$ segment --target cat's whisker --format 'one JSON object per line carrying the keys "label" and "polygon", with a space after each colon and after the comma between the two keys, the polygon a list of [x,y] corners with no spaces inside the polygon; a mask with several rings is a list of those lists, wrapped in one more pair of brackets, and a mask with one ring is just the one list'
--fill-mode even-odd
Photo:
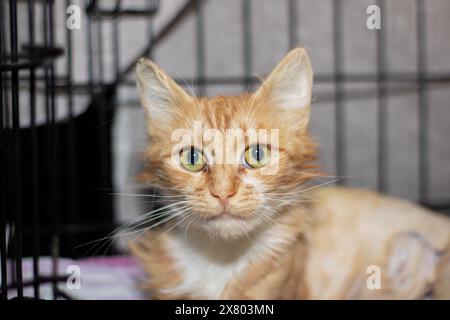
{"label": "cat's whisker", "polygon": [[275,225],[276,223],[276,221],[268,214],[263,210],[256,210],[255,213],[259,215],[258,216],[268,223],[272,225]]}
{"label": "cat's whisker", "polygon": [[[151,218],[140,223],[139,225],[133,227],[139,227],[155,220],[157,220],[165,216],[169,217],[173,216],[174,213],[178,214],[180,210],[181,211],[185,212],[184,211],[189,208],[189,205],[184,205],[186,206],[179,207],[166,212],[162,212],[155,216],[151,215],[152,216]],[[166,221],[161,221],[162,223]],[[166,218],[165,218],[163,219],[168,219]]]}
{"label": "cat's whisker", "polygon": [[321,202],[321,200],[316,199],[312,199],[308,197],[297,195],[298,196],[285,198],[281,197],[270,196],[269,198],[272,202],[273,201],[280,203],[273,206],[276,208],[280,208],[287,207],[294,205],[300,205],[306,203],[314,203]]}
{"label": "cat's whisker", "polygon": [[[121,235],[119,233],[128,228],[133,224],[145,219],[150,216],[161,211],[179,204],[187,203],[187,201],[183,201],[173,204],[173,203],[163,207],[153,210],[133,219],[125,224],[120,226],[112,231],[107,235],[99,239],[94,240],[81,244],[75,247],[78,248],[83,247],[87,245],[101,243],[99,242],[109,240]],[[137,225],[139,226],[155,219],[159,218],[164,215],[170,214],[172,212],[164,212],[159,215],[157,215],[149,220]],[[90,249],[90,250],[95,248],[95,246]],[[188,207],[186,206],[181,208]]]}
{"label": "cat's whisker", "polygon": [[189,207],[188,205],[180,207],[179,207],[166,212],[161,212],[157,214],[154,214],[146,215],[148,218],[149,216],[152,218],[143,221],[136,225],[132,225],[133,229],[136,228],[137,228],[148,223],[161,218],[165,216],[168,216],[172,214],[177,212],[177,211],[185,209]]}
{"label": "cat's whisker", "polygon": [[165,218],[157,223],[143,229],[143,231],[147,231],[151,229],[169,221],[181,215],[187,213],[185,212],[189,211],[189,207],[185,208],[180,212],[177,212],[175,215],[171,214],[166,218]]}
{"label": "cat's whisker", "polygon": [[338,179],[343,180],[357,178],[357,176],[351,176],[337,175],[333,175],[325,173],[317,173],[316,176],[310,179],[314,181],[324,179]]}
{"label": "cat's whisker", "polygon": [[247,242],[251,242],[251,239],[250,234],[249,234],[246,232],[243,233],[243,234]]}
{"label": "cat's whisker", "polygon": [[179,188],[166,186],[158,185],[149,185],[149,187],[155,188],[158,192],[158,190],[161,191],[171,190],[172,191],[192,191],[192,189],[190,188]]}
{"label": "cat's whisker", "polygon": [[[195,214],[194,212],[190,212],[187,210],[189,213],[184,217],[182,218],[171,227],[163,233],[156,238],[156,239],[151,242],[151,244],[155,242],[161,238],[161,237],[165,235],[173,229],[184,221],[188,219]],[[179,216],[178,214],[177,216]]]}
{"label": "cat's whisker", "polygon": [[296,195],[304,193],[318,188],[327,185],[332,184],[340,180],[341,179],[332,179],[334,180],[324,182],[317,185],[312,186],[305,189],[301,189],[290,192],[280,193],[269,193],[267,194],[278,195]]}
{"label": "cat's whisker", "polygon": [[[266,195],[269,203],[270,203],[276,206],[276,207],[289,206],[289,205],[297,203],[298,201],[302,201],[306,198],[300,196],[294,197],[283,197],[271,195]],[[275,203],[275,204],[272,203],[276,202]]]}
{"label": "cat's whisker", "polygon": [[189,226],[191,225],[196,218],[198,218],[198,216],[196,212],[195,211],[195,215],[193,215],[193,218],[187,223],[184,234],[185,236],[185,240],[187,240],[187,234]]}
{"label": "cat's whisker", "polygon": [[185,205],[185,206],[190,203],[189,200],[185,200],[183,201],[179,201],[175,203],[172,203],[162,207],[158,208],[146,213],[143,215],[144,217],[147,216],[152,215],[159,212],[163,211],[169,208],[175,207],[178,205]]}
{"label": "cat's whisker", "polygon": [[186,196],[182,195],[166,195],[148,194],[142,194],[124,193],[111,193],[111,195],[126,196],[143,197],[162,198],[183,198]]}
{"label": "cat's whisker", "polygon": [[[173,215],[173,211],[169,213],[170,215],[169,217],[164,219],[164,220],[152,225],[151,226],[146,228],[128,232],[123,232],[119,234],[116,234],[110,237],[111,240],[120,236],[127,236],[138,233],[139,235],[135,238],[137,238],[143,234],[147,231],[157,226],[174,218],[184,213],[187,209],[184,209],[184,210]],[[112,244],[112,240],[108,245],[106,251]],[[105,242],[105,244],[101,246],[103,246],[108,242]]]}
{"label": "cat's whisker", "polygon": [[330,200],[328,199],[339,199],[344,198],[359,192],[360,192],[371,189],[369,188],[371,187],[366,187],[362,188],[359,188],[351,192],[349,192],[343,195],[332,197],[327,198],[326,200],[320,199],[307,198],[291,199],[295,202],[292,203],[302,204],[303,203],[320,203],[325,202]]}
{"label": "cat's whisker", "polygon": [[[121,226],[113,231],[103,238],[88,242],[78,246],[79,247],[84,246],[89,244],[93,244],[95,245],[86,251],[86,255],[93,250],[96,249],[94,254],[96,255],[98,251],[106,245],[107,245],[106,252],[111,245],[112,245],[113,241],[109,241],[120,237],[139,232],[139,229],[135,231],[131,232],[123,232],[130,228],[130,223],[128,223],[122,226]],[[159,215],[138,225],[146,224],[151,221],[162,217],[166,215],[172,214],[179,209],[173,209],[172,211],[159,214]],[[139,219],[144,218],[142,217],[138,217]],[[138,226],[133,226],[134,229]]]}

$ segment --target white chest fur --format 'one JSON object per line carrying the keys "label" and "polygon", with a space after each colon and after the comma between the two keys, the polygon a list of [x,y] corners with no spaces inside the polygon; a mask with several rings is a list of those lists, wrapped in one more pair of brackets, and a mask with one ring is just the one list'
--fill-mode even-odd
{"label": "white chest fur", "polygon": [[182,276],[182,282],[175,286],[164,290],[164,294],[189,295],[200,298],[209,299],[220,299],[222,293],[228,283],[237,275],[241,274],[249,263],[257,260],[280,249],[287,240],[279,231],[275,226],[254,236],[251,240],[245,239],[232,241],[218,240],[212,240],[208,241],[207,238],[192,234],[188,234],[186,239],[184,233],[174,232],[169,243],[171,256],[175,261],[178,269]]}

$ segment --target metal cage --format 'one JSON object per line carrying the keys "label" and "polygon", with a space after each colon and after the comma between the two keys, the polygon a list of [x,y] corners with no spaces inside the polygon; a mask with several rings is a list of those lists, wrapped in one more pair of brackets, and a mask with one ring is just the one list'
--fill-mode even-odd
{"label": "metal cage", "polygon": [[[96,0],[85,1],[83,9],[87,17],[86,34],[86,54],[88,61],[88,80],[82,83],[73,81],[73,67],[74,39],[70,29],[64,31],[64,45],[58,46],[55,40],[55,0],[7,0],[0,3],[0,183],[1,211],[0,221],[1,299],[11,298],[10,293],[15,290],[17,298],[24,298],[24,287],[33,286],[33,298],[40,298],[40,286],[48,281],[53,284],[54,299],[71,299],[58,289],[57,283],[66,279],[65,275],[58,274],[56,267],[60,256],[80,257],[85,253],[75,245],[97,239],[112,231],[116,224],[110,191],[114,189],[111,175],[114,160],[111,151],[111,127],[118,105],[117,96],[118,87],[134,85],[127,77],[140,57],[151,55],[153,50],[190,16],[195,15],[196,76],[192,81],[201,95],[207,85],[238,83],[245,87],[258,81],[251,73],[254,54],[251,44],[252,32],[250,22],[254,1],[241,0],[243,57],[245,75],[236,77],[208,77],[205,72],[205,41],[204,0],[188,0],[157,34],[153,31],[152,24],[161,4],[156,0],[149,0],[146,8],[125,9],[120,0],[110,1],[115,4],[112,9],[103,9]],[[387,106],[386,100],[388,83],[397,82],[415,86],[419,99],[419,156],[419,168],[420,204],[436,209],[450,210],[450,200],[439,203],[429,202],[429,107],[427,90],[430,83],[450,84],[450,71],[436,74],[426,72],[425,0],[416,0],[417,24],[417,73],[393,73],[386,69],[386,43],[383,29],[377,31],[377,73],[347,73],[341,68],[343,57],[342,0],[335,0],[333,4],[333,23],[334,70],[316,76],[316,83],[328,83],[334,86],[336,165],[336,175],[345,176],[345,151],[348,146],[343,128],[346,120],[343,111],[348,100],[344,86],[348,82],[372,83],[376,85],[378,138],[377,151],[377,183],[379,191],[388,191],[386,146],[389,142],[386,134]],[[145,36],[146,46],[129,64],[121,65],[119,50],[121,43],[118,30],[121,22],[129,18],[147,20],[149,33]],[[289,47],[297,46],[299,22],[296,7],[302,0],[287,0],[289,11],[284,13],[288,22]],[[41,255],[51,255],[54,266],[52,276],[41,276],[38,262]],[[22,256],[31,256],[33,260],[33,281],[24,283],[22,275]],[[81,115],[75,115],[76,100],[74,96],[79,93],[87,96],[86,111]],[[106,40],[113,46],[113,56],[109,65],[105,61],[102,47]],[[36,109],[39,96],[43,99],[45,118],[38,121]],[[105,39],[103,27],[106,22],[112,25],[111,39]],[[64,60],[65,74],[55,71],[57,58]],[[114,76],[112,80],[104,78],[105,68],[113,69]],[[62,119],[57,116],[59,108],[67,108],[66,116]],[[24,113],[30,121],[25,125],[20,121]],[[384,11],[384,1],[380,0],[376,2]],[[71,1],[65,0],[65,8],[70,7]],[[42,23],[41,27],[36,25],[36,16]],[[56,14],[65,16],[65,11]]]}

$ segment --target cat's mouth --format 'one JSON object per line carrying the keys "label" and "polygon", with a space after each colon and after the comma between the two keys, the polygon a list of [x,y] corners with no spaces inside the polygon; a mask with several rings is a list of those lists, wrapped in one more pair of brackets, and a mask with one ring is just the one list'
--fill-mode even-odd
{"label": "cat's mouth", "polygon": [[210,221],[229,220],[246,220],[249,218],[247,217],[241,216],[234,214],[233,214],[228,211],[222,211],[221,213],[211,216],[206,216],[205,219],[206,221]]}

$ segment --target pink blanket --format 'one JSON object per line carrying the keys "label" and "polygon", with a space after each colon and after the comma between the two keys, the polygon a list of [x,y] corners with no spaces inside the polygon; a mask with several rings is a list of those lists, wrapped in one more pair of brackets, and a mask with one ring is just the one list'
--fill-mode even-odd
{"label": "pink blanket", "polygon": [[[142,299],[146,298],[137,286],[144,281],[144,275],[133,258],[126,256],[113,256],[109,257],[95,257],[77,260],[73,260],[64,258],[59,258],[57,269],[59,275],[67,276],[69,281],[64,281],[58,282],[58,288],[63,292],[74,299],[117,300],[125,300]],[[31,281],[33,278],[33,267],[31,258],[24,258],[22,267],[24,283]],[[52,262],[50,257],[41,257],[39,262],[40,276],[50,276],[52,269]],[[53,299],[51,283],[43,283],[40,287],[40,294],[42,299]],[[33,297],[33,286],[26,286],[24,289],[24,296]],[[9,290],[9,298],[16,296],[16,290]],[[9,270],[8,277],[12,274]],[[7,265],[11,268],[11,263]]]}

